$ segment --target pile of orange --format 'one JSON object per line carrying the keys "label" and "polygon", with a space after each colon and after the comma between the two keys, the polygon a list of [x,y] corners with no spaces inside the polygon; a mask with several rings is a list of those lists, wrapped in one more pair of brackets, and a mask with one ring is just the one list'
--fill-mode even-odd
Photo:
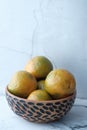
{"label": "pile of orange", "polygon": [[13,94],[19,97],[26,98],[28,100],[33,100],[40,101],[47,100],[51,100],[63,98],[73,94],[75,92],[76,88],[76,82],[74,76],[68,71],[64,69],[53,69],[53,67],[52,63],[47,57],[43,56],[37,56],[35,57],[34,57],[28,61],[24,68],[24,70],[16,72],[11,79],[11,80],[8,85],[8,90]]}

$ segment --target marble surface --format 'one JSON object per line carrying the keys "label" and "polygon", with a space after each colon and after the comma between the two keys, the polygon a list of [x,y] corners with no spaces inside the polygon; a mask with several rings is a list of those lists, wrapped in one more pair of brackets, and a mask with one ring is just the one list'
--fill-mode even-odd
{"label": "marble surface", "polygon": [[[75,130],[87,130],[87,73],[87,0],[12,0],[0,0],[0,130],[27,130],[31,129],[36,130]],[[39,124],[28,122],[22,119],[13,113],[8,106],[5,97],[5,86],[9,83],[11,76],[16,72],[14,71],[23,70],[26,63],[29,59],[36,55],[43,55],[49,58],[52,62],[55,68],[63,68],[67,69],[75,75],[77,86],[77,98],[75,103],[73,107],[69,113],[62,119],[53,123]]]}
{"label": "marble surface", "polygon": [[18,129],[25,130],[23,129],[27,130],[31,129],[29,130],[87,130],[87,100],[85,99],[79,99],[77,98],[74,105],[69,113],[64,117],[58,121],[57,121],[50,123],[35,123],[29,122],[25,120],[13,113],[13,112],[9,107],[8,105],[4,94],[2,96],[0,93],[0,129],[3,130],[20,130]]}

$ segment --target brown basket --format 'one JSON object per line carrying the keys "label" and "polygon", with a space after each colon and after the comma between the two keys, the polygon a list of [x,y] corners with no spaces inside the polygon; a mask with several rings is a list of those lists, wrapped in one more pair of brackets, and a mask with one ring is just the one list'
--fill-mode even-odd
{"label": "brown basket", "polygon": [[12,94],[8,91],[7,86],[6,89],[6,98],[7,100],[9,105],[13,111],[15,113],[20,116],[29,121],[36,122],[49,122],[60,119],[62,117],[70,110],[74,103],[76,95],[76,92],[70,96],[68,96],[68,97],[56,100],[42,101],[29,101],[29,100],[18,97]]}

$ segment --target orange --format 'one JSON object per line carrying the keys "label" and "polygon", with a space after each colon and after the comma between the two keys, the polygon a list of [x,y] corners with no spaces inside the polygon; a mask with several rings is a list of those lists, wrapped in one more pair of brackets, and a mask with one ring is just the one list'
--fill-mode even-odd
{"label": "orange", "polygon": [[48,74],[48,75],[45,81],[45,86],[44,87],[47,92],[51,95],[52,95],[53,98],[56,99],[65,97],[72,94],[75,90],[76,82],[74,77],[71,73],[66,70],[62,69],[56,69],[52,71]]}
{"label": "orange", "polygon": [[34,76],[32,76],[29,72],[23,71],[19,71],[15,73],[12,78],[8,86],[8,90],[13,94],[20,97],[24,98],[28,97],[29,94],[37,88],[37,82]]}
{"label": "orange", "polygon": [[38,89],[42,89],[43,91],[44,88],[45,80],[41,80],[37,82],[37,87]]}
{"label": "orange", "polygon": [[30,100],[38,101],[42,101],[51,100],[52,99],[48,93],[46,91],[42,90],[36,90],[34,91],[29,95],[27,99]]}
{"label": "orange", "polygon": [[43,56],[37,56],[35,57],[34,57],[26,64],[25,69],[27,71],[37,78],[37,79],[44,78],[46,77],[49,72],[53,69],[53,66],[50,60],[47,58]]}

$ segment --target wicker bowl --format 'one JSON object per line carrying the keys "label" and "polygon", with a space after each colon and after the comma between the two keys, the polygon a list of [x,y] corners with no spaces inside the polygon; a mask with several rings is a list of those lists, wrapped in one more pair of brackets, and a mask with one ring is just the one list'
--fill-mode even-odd
{"label": "wicker bowl", "polygon": [[65,98],[60,99],[56,100],[42,101],[30,101],[26,99],[21,98],[14,95],[9,92],[7,86],[6,89],[6,98],[9,105],[13,112],[25,119],[32,122],[49,122],[60,119],[62,117],[71,109],[74,103],[76,95],[76,92],[72,94],[72,95]]}

